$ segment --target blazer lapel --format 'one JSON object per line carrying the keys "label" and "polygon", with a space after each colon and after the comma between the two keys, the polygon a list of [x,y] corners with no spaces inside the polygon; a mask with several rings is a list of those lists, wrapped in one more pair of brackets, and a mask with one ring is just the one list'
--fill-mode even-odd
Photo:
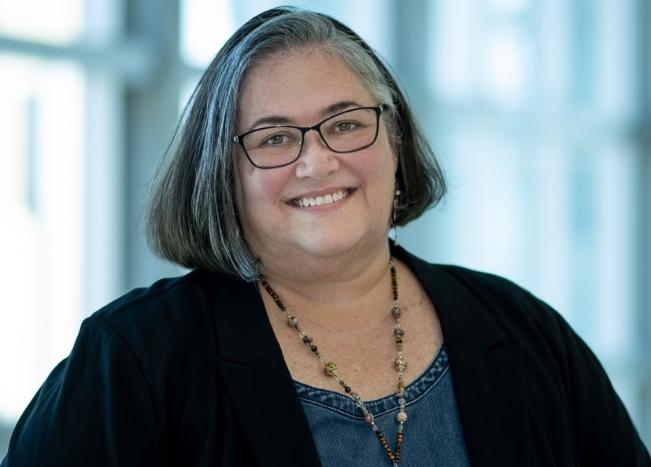
{"label": "blazer lapel", "polygon": [[524,466],[530,463],[527,454],[528,433],[527,404],[524,374],[524,351],[517,343],[510,341],[490,317],[487,303],[480,302],[463,283],[442,268],[426,263],[400,249],[396,249],[397,256],[405,259],[426,290],[439,316],[448,353],[457,402],[472,466]]}
{"label": "blazer lapel", "polygon": [[214,314],[218,351],[215,357],[215,363],[255,457],[261,466],[282,466],[295,465],[319,467],[320,463],[310,429],[295,391],[291,377],[270,324],[257,288],[254,284],[234,280],[225,286],[220,286],[218,291],[214,290],[214,309],[219,311]]}

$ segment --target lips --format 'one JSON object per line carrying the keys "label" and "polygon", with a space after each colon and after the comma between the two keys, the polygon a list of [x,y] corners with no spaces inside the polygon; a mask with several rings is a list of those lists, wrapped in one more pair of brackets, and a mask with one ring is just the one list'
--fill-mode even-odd
{"label": "lips", "polygon": [[351,189],[341,189],[335,191],[314,197],[302,197],[296,198],[292,200],[292,204],[302,208],[327,205],[335,203],[347,197],[351,194]]}

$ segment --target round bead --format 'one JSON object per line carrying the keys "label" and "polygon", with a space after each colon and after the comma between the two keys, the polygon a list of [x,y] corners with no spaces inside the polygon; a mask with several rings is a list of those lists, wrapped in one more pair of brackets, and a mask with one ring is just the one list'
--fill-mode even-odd
{"label": "round bead", "polygon": [[401,397],[400,399],[399,397],[398,403],[401,405],[405,405],[406,401],[406,399]]}
{"label": "round bead", "polygon": [[299,323],[297,318],[293,316],[288,316],[287,321],[289,326],[293,328],[299,327],[298,326]]}
{"label": "round bead", "polygon": [[393,307],[391,313],[394,319],[399,319],[401,315],[401,311],[400,307],[396,305],[396,306]]}
{"label": "round bead", "polygon": [[326,361],[324,365],[324,372],[327,376],[331,377],[336,375],[337,367],[335,363],[335,362],[330,361]]}
{"label": "round bead", "polygon": [[307,344],[314,342],[313,341],[313,340],[310,336],[306,335],[304,335],[303,338],[303,342]]}
{"label": "round bead", "polygon": [[402,412],[402,411],[397,414],[396,418],[398,422],[403,423],[407,421],[408,417],[406,412]]}
{"label": "round bead", "polygon": [[404,336],[405,335],[405,331],[401,328],[400,327],[396,327],[394,330],[394,334],[396,338],[399,338]]}
{"label": "round bead", "polygon": [[313,344],[310,344],[310,349],[314,352],[315,352],[319,349],[318,348],[315,344],[311,343]]}
{"label": "round bead", "polygon": [[374,422],[374,417],[372,413],[369,412],[365,414],[365,419],[366,423],[370,424]]}

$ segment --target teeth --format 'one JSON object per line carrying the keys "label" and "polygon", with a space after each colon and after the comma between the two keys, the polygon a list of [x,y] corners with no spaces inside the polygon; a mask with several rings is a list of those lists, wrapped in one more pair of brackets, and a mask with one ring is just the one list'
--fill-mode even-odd
{"label": "teeth", "polygon": [[329,194],[322,196],[318,196],[314,198],[305,197],[298,199],[297,204],[301,207],[306,207],[319,206],[333,203],[339,201],[348,196],[349,193],[348,190],[339,190],[339,191]]}

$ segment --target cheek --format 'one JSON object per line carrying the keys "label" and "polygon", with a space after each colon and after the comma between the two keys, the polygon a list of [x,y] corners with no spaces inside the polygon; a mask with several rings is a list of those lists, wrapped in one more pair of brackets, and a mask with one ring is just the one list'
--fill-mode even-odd
{"label": "cheek", "polygon": [[382,192],[389,191],[393,194],[396,169],[396,164],[394,154],[392,150],[386,148],[381,151],[375,152],[369,159],[365,161],[366,172],[369,183],[374,183],[375,189]]}
{"label": "cheek", "polygon": [[280,201],[282,192],[288,181],[288,174],[286,170],[279,169],[267,170],[258,169],[248,163],[239,165],[236,175],[238,181],[236,191],[236,201],[241,213],[244,214],[255,211],[264,213],[268,211],[271,204],[276,203]]}

